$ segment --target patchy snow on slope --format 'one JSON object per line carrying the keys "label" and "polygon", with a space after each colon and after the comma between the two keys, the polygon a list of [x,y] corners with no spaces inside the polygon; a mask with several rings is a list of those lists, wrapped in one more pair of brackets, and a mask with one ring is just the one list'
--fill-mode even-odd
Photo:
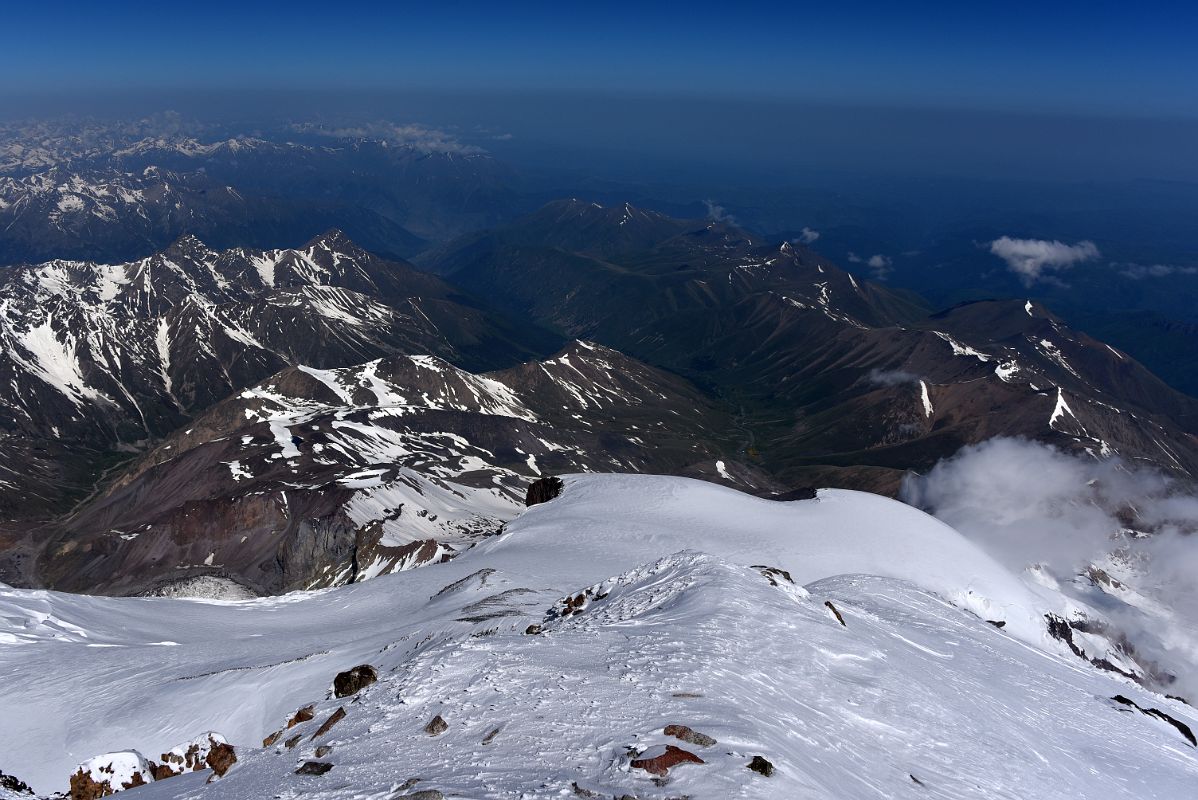
{"label": "patchy snow on slope", "polygon": [[991,356],[976,349],[961,343],[948,334],[938,331],[932,331],[937,336],[949,344],[953,355],[960,356],[974,357],[983,362],[987,362],[991,360]]}
{"label": "patchy snow on slope", "polygon": [[925,417],[930,418],[933,416],[934,410],[927,383],[922,379],[919,381],[921,389],[921,398],[925,414]]}

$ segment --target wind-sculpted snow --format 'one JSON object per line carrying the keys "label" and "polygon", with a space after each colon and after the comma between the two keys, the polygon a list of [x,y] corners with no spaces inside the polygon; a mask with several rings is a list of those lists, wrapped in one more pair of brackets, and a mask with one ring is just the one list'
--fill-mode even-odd
{"label": "wind-sculpted snow", "polygon": [[[851,492],[823,493],[815,500],[776,504],[699,482],[651,476],[568,477],[563,496],[528,510],[501,534],[452,561],[337,589],[243,602],[98,598],[5,589],[0,592],[0,630],[9,641],[0,652],[0,686],[8,712],[0,719],[1,767],[46,792],[62,789],[77,765],[93,755],[134,749],[152,755],[213,729],[237,746],[237,764],[222,778],[206,785],[204,773],[159,781],[130,797],[242,798],[255,797],[390,798],[425,789],[450,797],[829,798],[1174,798],[1187,796],[1198,777],[1196,750],[1166,718],[1193,727],[1198,717],[1189,707],[1084,664],[1021,626],[1050,603],[936,521],[894,502]],[[372,664],[380,679],[351,698],[331,698],[333,675],[359,664]],[[641,753],[658,753],[668,744],[696,756],[659,777],[630,765]],[[265,747],[260,743],[309,703],[313,713]],[[1002,630],[950,602],[949,597],[1009,622]],[[331,765],[322,775],[295,774],[309,760]],[[757,756],[774,766],[770,777],[747,768]],[[686,740],[665,733],[666,726],[687,726]],[[339,707],[346,715],[318,736]]]}

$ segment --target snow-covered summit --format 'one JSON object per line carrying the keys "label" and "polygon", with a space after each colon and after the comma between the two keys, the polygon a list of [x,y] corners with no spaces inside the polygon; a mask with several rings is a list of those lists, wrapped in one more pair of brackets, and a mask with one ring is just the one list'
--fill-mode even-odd
{"label": "snow-covered summit", "polygon": [[[501,534],[447,562],[336,589],[242,602],[102,598],[0,589],[0,687],[10,712],[0,722],[1,768],[45,792],[64,788],[67,776],[92,755],[131,750],[153,755],[206,730],[218,731],[237,747],[238,761],[224,777],[206,785],[203,773],[158,781],[130,798],[288,796],[382,799],[422,790],[448,797],[832,798],[955,797],[1183,797],[1198,777],[1198,756],[1181,729],[1198,725],[1193,709],[1078,661],[1030,625],[1052,602],[966,543],[954,530],[896,502],[851,492],[825,492],[811,500],[776,503],[686,479],[608,475],[567,477],[564,495],[526,511]],[[332,677],[360,663],[374,666],[379,680],[351,697],[332,697]],[[661,775],[646,769],[669,745],[691,754]]]}

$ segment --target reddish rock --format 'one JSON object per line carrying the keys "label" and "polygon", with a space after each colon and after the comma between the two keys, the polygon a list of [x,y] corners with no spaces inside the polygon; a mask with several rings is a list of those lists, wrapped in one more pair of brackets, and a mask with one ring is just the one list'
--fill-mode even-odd
{"label": "reddish rock", "polygon": [[293,716],[287,721],[286,728],[289,729],[301,723],[309,721],[314,718],[315,709],[314,705],[309,705],[297,710]]}
{"label": "reddish rock", "polygon": [[209,749],[205,763],[217,777],[222,777],[237,760],[235,749],[232,745],[224,742],[217,742]]}
{"label": "reddish rock", "polygon": [[665,745],[664,749],[660,747],[651,748],[630,763],[630,767],[642,769],[657,776],[666,776],[670,768],[686,763],[703,764],[707,762],[690,752],[672,745]]}
{"label": "reddish rock", "polygon": [[339,707],[320,727],[310,738],[313,740],[323,735],[346,716],[346,712],[343,707]]}
{"label": "reddish rock", "polygon": [[272,746],[282,735],[284,731],[282,729],[271,734],[263,739],[262,745],[264,748]]}

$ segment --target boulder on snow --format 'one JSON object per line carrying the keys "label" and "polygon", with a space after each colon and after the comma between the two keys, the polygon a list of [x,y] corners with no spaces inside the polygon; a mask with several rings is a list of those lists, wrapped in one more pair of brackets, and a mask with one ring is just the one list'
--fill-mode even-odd
{"label": "boulder on snow", "polygon": [[95,800],[128,789],[154,782],[154,765],[136,750],[110,753],[94,757],[82,763],[70,778],[70,795],[73,800]]}
{"label": "boulder on snow", "polygon": [[663,777],[667,775],[670,768],[686,763],[705,764],[704,760],[690,752],[672,745],[651,747],[629,763],[631,767],[645,770],[651,774]]}
{"label": "boulder on snow", "polygon": [[427,723],[423,730],[427,734],[431,736],[437,736],[444,732],[448,729],[448,725],[440,715],[437,715]]}
{"label": "boulder on snow", "polygon": [[323,775],[333,769],[334,765],[328,762],[314,761],[305,761],[299,768],[295,770],[295,774],[302,775],[311,775],[316,776]]}
{"label": "boulder on snow", "polygon": [[338,674],[334,680],[334,696],[340,698],[351,696],[367,686],[377,681],[378,677],[376,669],[368,664],[363,664]]}
{"label": "boulder on snow", "polygon": [[755,755],[746,766],[750,770],[760,774],[766,777],[770,777],[774,774],[775,768],[771,762],[759,755]]}
{"label": "boulder on snow", "polygon": [[674,737],[691,744],[704,747],[709,747],[717,744],[717,740],[705,734],[698,732],[687,726],[676,724],[670,724],[665,727],[663,731],[665,735]]}
{"label": "boulder on snow", "polygon": [[315,712],[315,706],[311,704],[297,710],[293,716],[286,722],[286,728],[289,729],[301,723],[309,721],[314,718]]}
{"label": "boulder on snow", "polygon": [[562,493],[564,485],[561,479],[555,476],[547,476],[534,481],[527,490],[525,502],[528,507],[549,501],[557,497]]}

